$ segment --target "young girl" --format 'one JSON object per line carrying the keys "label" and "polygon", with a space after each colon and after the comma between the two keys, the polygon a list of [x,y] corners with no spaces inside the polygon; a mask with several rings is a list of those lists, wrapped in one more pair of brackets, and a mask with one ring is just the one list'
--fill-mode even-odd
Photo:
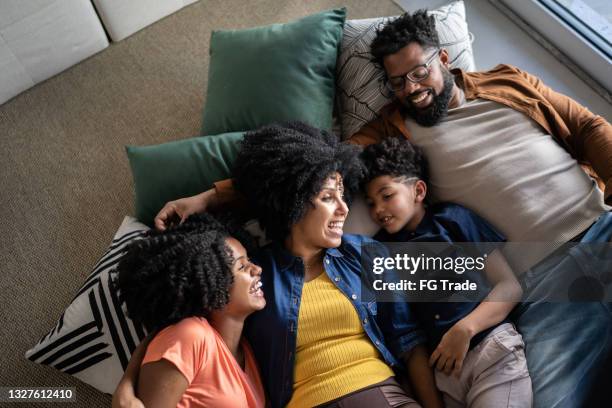
{"label": "young girl", "polygon": [[[137,380],[138,397],[146,407],[239,407],[260,408],[265,405],[264,393],[256,362],[250,347],[242,338],[243,322],[252,312],[263,309],[266,304],[261,287],[261,268],[251,263],[241,242],[232,236],[248,238],[244,232],[238,230],[230,232],[210,215],[191,216],[184,224],[171,228],[164,232],[152,231],[143,239],[132,242],[118,266],[117,284],[121,300],[126,303],[129,316],[137,323],[142,323],[149,332],[157,332],[147,348]],[[138,368],[131,363],[116,393],[123,388],[132,390]],[[142,357],[133,357],[132,361],[139,362]]]}
{"label": "young girl", "polygon": [[[486,255],[485,274],[492,288],[484,302],[446,302],[424,303],[415,302],[411,305],[427,334],[431,353],[429,363],[437,369],[435,373],[436,384],[442,393],[447,407],[464,406],[500,407],[513,406],[527,407],[532,405],[531,382],[526,363],[522,338],[507,317],[522,295],[522,290],[500,251],[495,249]],[[404,139],[387,138],[383,142],[366,147],[361,155],[368,172],[363,184],[372,219],[383,229],[374,238],[384,242],[426,241],[437,242],[468,242],[483,243],[502,242],[506,239],[486,221],[468,209],[448,202],[426,207],[425,200],[427,189],[427,163],[421,151]]]}

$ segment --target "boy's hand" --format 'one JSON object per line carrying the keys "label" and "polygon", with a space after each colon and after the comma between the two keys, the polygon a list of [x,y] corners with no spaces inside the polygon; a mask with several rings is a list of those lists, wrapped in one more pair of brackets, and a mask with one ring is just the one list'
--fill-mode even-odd
{"label": "boy's hand", "polygon": [[436,369],[442,371],[447,375],[452,374],[459,378],[465,357],[469,349],[470,340],[473,336],[470,330],[460,321],[454,325],[445,333],[437,347],[432,354],[429,360],[429,364],[432,368],[435,364]]}

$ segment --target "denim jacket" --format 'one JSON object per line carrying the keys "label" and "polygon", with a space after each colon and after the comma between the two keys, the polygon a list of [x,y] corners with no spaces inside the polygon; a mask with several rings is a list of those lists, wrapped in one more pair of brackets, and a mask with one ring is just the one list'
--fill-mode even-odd
{"label": "denim jacket", "polygon": [[[279,244],[273,243],[262,250],[253,260],[263,268],[262,280],[265,297],[267,303],[264,309],[251,315],[246,323],[245,334],[254,351],[270,402],[272,407],[284,407],[289,401],[293,393],[294,372],[299,310],[304,278],[304,266],[301,258],[295,257]],[[337,248],[327,249],[324,259],[325,272],[338,288],[353,304],[366,334],[378,350],[386,363],[393,368],[400,368],[398,357],[426,340],[423,332],[419,329],[407,303],[389,303],[361,302],[361,244],[375,242],[366,237],[355,235],[344,235],[341,246]]]}

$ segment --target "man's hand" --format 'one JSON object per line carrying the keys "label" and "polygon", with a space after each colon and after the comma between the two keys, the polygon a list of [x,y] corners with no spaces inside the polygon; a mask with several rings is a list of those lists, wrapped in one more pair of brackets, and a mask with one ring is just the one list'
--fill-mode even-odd
{"label": "man's hand", "polygon": [[122,380],[119,384],[113,395],[112,402],[112,408],[145,408],[145,407],[142,401],[136,397],[132,384],[127,381]]}
{"label": "man's hand", "polygon": [[166,203],[154,219],[155,228],[161,231],[165,230],[170,226],[182,223],[191,215],[197,213],[205,212],[216,203],[216,193],[214,189],[210,189],[200,194],[191,197],[183,198]]}
{"label": "man's hand", "polygon": [[442,338],[439,344],[432,354],[429,360],[430,367],[435,366],[436,370],[443,371],[447,375],[452,374],[459,378],[463,363],[469,348],[470,341],[473,336],[471,330],[459,321],[446,332]]}
{"label": "man's hand", "polygon": [[147,346],[155,334],[151,333],[145,337],[132,353],[127,367],[113,394],[112,403],[112,408],[145,408],[144,403],[136,397],[136,390],[141,363],[145,355]]}

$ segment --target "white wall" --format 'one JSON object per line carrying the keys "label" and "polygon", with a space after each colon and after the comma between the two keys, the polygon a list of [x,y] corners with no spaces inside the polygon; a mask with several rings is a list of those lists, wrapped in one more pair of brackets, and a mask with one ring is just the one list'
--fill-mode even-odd
{"label": "white wall", "polygon": [[[484,70],[491,68],[500,63],[506,63],[514,65],[541,78],[548,85],[557,91],[569,96],[608,120],[612,122],[612,106],[580,79],[496,8],[486,0],[464,0],[469,28],[475,37],[473,48],[477,69]],[[432,9],[452,2],[447,0],[394,0],[405,9],[413,11],[422,8]]]}

